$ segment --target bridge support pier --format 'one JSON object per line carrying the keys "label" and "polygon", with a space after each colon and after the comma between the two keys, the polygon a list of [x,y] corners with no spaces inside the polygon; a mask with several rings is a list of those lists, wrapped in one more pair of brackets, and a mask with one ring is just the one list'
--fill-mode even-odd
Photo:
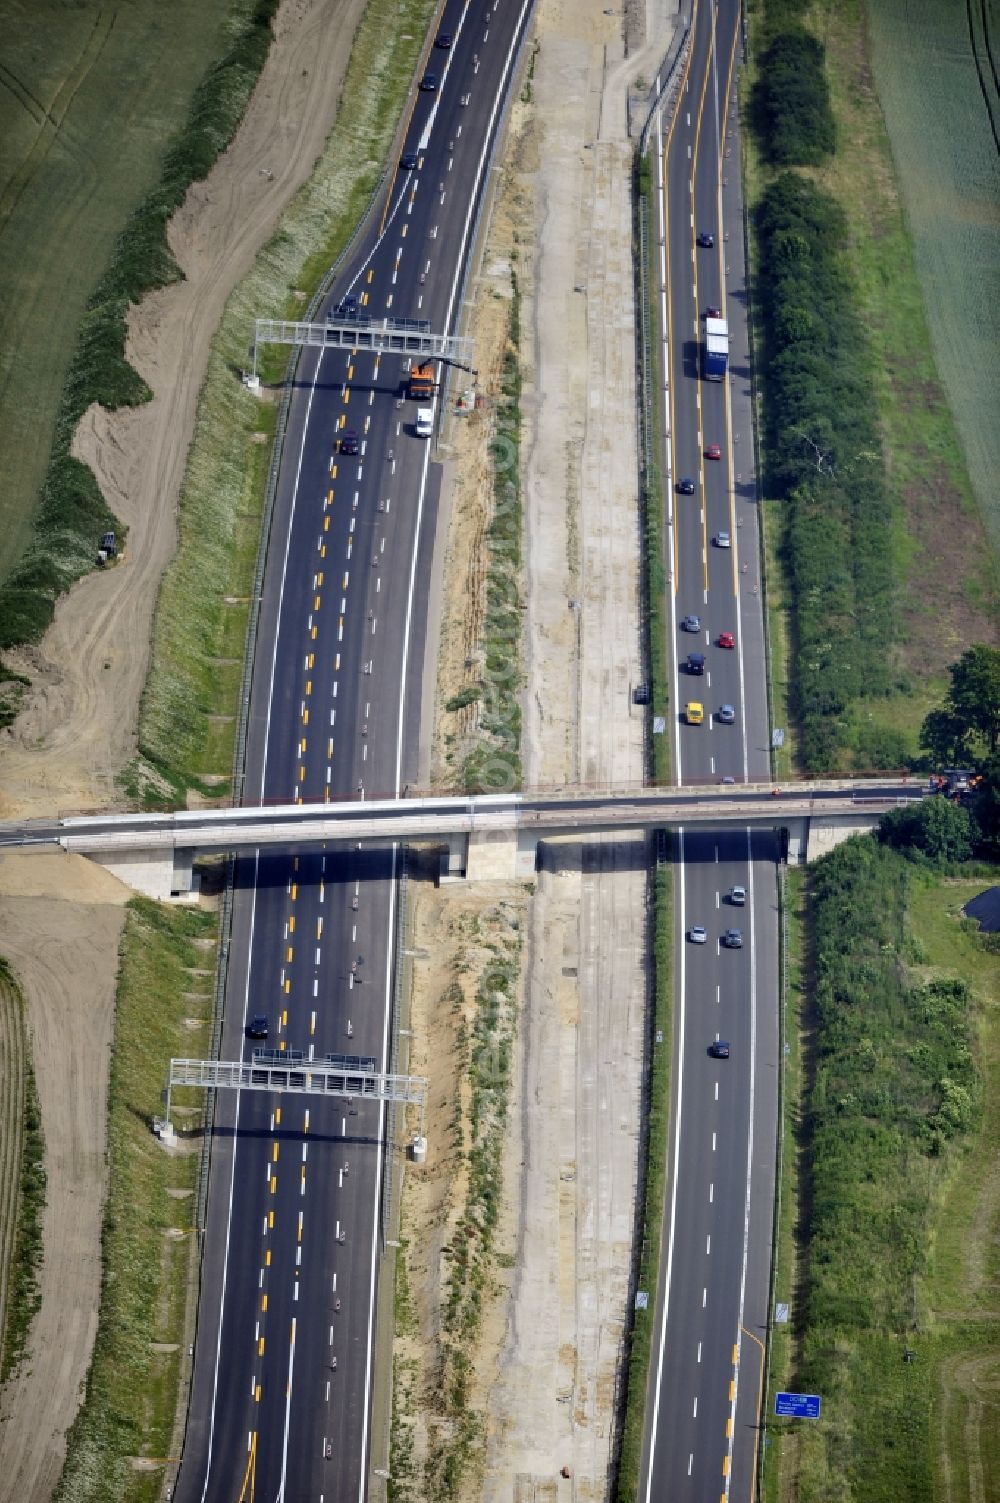
{"label": "bridge support pier", "polygon": [[492,881],[531,880],[536,870],[538,838],[535,833],[518,830],[515,836],[508,831],[488,831],[450,836],[441,864],[441,880]]}
{"label": "bridge support pier", "polygon": [[808,859],[809,843],[809,817],[798,819],[791,819],[786,822],[786,858],[789,866],[804,865]]}
{"label": "bridge support pier", "polygon": [[193,871],[195,851],[191,849],[172,850],[154,849],[147,850],[98,852],[91,857],[135,891],[156,900],[193,903],[197,901],[200,883]]}

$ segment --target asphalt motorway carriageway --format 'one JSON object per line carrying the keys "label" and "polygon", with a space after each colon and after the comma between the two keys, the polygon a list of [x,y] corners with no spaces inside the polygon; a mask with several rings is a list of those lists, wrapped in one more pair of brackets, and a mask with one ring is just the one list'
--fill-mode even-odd
{"label": "asphalt motorway carriageway", "polygon": [[[675,1010],[672,1097],[662,1263],[657,1299],[642,1498],[674,1502],[754,1498],[768,1305],[778,1074],[777,839],[769,833],[693,826],[677,835]],[[673,597],[674,757],[678,783],[765,782],[769,775],[769,739],[749,402],[744,261],[734,89],[740,58],[740,7],[736,0],[695,0],[692,35],[674,110],[659,121],[659,276],[666,341],[662,423],[669,479],[694,478],[694,495],[671,491],[668,548]],[[700,349],[706,306],[718,307],[730,326],[729,372],[721,383],[701,380]],[[685,672],[689,652],[705,654],[704,674]],[[729,929],[741,930],[741,947],[725,948],[721,937]],[[704,707],[702,724],[688,724],[687,701]],[[729,1042],[729,1058],[712,1057],[716,1041]],[[732,888],[745,888],[745,905],[732,902]],[[682,630],[684,617],[698,617],[697,630]],[[690,937],[695,925],[705,928],[704,943]],[[714,246],[698,247],[699,235],[714,236]],[[722,633],[732,633],[733,647],[720,645]]]}
{"label": "asphalt motorway carriageway", "polygon": [[[216,1109],[193,1384],[176,1500],[361,1500],[372,1469],[387,1464],[372,1431],[373,1336],[385,1158],[381,1107],[221,1093]],[[266,569],[252,695],[244,803],[321,801],[369,792],[393,795],[414,775],[425,626],[438,482],[428,443],[413,435],[415,403],[399,401],[406,372],[398,358],[308,350],[299,363]],[[238,861],[222,1058],[246,1057],[255,1048],[369,1055],[389,1068],[396,854],[320,851],[298,856],[259,852]],[[460,274],[531,0],[451,1],[439,25],[454,37],[450,49],[432,49],[426,71],[438,76],[436,90],[416,93],[402,148],[419,156],[416,170],[397,169],[330,302],[355,295],[361,315],[427,319],[438,332],[454,328]],[[269,1017],[266,1044],[247,1038],[246,1023],[258,1012]],[[344,429],[358,432],[358,454],[339,451]]]}

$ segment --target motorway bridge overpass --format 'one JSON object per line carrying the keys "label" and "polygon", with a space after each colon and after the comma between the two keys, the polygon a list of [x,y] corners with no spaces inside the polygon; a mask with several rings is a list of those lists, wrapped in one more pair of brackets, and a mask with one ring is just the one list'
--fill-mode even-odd
{"label": "motorway bridge overpass", "polygon": [[855,832],[872,828],[887,809],[924,796],[923,787],[896,779],[874,782],[846,780],[789,784],[590,790],[491,795],[424,797],[182,811],[171,814],[127,814],[72,817],[0,829],[0,846],[53,844],[96,860],[138,890],[159,898],[183,896],[192,890],[194,858],[200,854],[229,853],[267,848],[296,849],[328,845],[388,846],[398,842],[444,846],[442,874],[453,879],[509,879],[534,873],[539,842],[682,826],[707,825],[785,830],[788,859],[794,864],[823,853]]}

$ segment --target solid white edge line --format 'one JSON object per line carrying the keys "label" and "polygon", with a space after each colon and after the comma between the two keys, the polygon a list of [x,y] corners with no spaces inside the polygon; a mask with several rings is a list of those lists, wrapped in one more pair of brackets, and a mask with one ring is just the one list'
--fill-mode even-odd
{"label": "solid white edge line", "polygon": [[[733,1383],[733,1396],[731,1410],[733,1421],[728,1447],[728,1464],[724,1497],[729,1497],[733,1469],[732,1464],[736,1428],[735,1421],[738,1398],[739,1378],[742,1350],[746,1281],[750,1230],[750,1212],[754,1126],[756,1045],[756,1001],[755,934],[752,833],[749,826],[746,830],[748,871],[748,897],[750,909],[750,1010],[751,1026],[750,1049],[750,1079],[743,1240],[737,1339],[737,1360]],[[750,1492],[754,1484],[750,1479]]]}
{"label": "solid white edge line", "polygon": [[283,600],[287,578],[290,544],[297,505],[298,492],[311,410],[323,357],[320,351],[312,380],[303,427],[288,524],[277,611],[267,705],[267,718],[261,767],[260,802],[264,802],[264,784],[267,766],[273,696],[274,690]]}
{"label": "solid white edge line", "polygon": [[[226,1290],[228,1277],[229,1251],[234,1197],[235,1169],[239,1141],[238,1130],[234,1132],[221,1289],[220,1293],[215,1362],[210,1410],[209,1436],[206,1451],[206,1461],[201,1499],[205,1503],[211,1472],[214,1442],[214,1432]],[[251,908],[244,1001],[243,1020],[245,1024],[248,1009],[255,923],[257,884],[260,852],[259,847],[254,854],[254,881]],[[238,1128],[241,1091],[237,1089],[234,1118],[234,1125]]]}
{"label": "solid white edge line", "polygon": [[[652,1410],[647,1480],[645,1494],[646,1503],[650,1503],[652,1492],[666,1333],[667,1328],[675,1234],[676,1208],[682,1115],[683,1083],[683,1061],[685,1030],[685,968],[686,956],[683,938],[685,927],[684,880],[679,883],[680,949],[679,977],[680,981],[680,1005],[677,1010],[679,1018],[677,1058],[675,1136],[671,1188],[671,1200],[663,1306],[658,1341],[657,1371]],[[677,830],[679,865],[683,869],[684,851],[684,829],[680,826]]]}

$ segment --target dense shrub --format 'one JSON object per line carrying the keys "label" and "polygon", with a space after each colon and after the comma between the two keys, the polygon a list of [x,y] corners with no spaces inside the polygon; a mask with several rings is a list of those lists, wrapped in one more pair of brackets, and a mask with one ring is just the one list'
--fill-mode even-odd
{"label": "dense shrub", "polygon": [[926,1259],[930,1200],[927,1161],[975,1123],[979,1097],[973,1057],[972,1001],[964,982],[941,978],[912,987],[902,965],[906,892],[912,869],[898,853],[866,837],[854,838],[817,864],[812,889],[815,948],[816,1063],[808,1100],[811,1197],[807,1321],[814,1328],[909,1330],[914,1323],[913,1280]]}
{"label": "dense shrub", "polygon": [[167,146],[159,183],[137,208],[119,238],[111,262],[90,299],[73,354],[56,422],[52,452],[28,551],[0,590],[0,650],[41,637],[51,621],[56,598],[93,565],[101,532],[121,526],[106,506],[93,472],[70,455],[70,444],[79,419],[93,401],[110,408],[141,403],[151,396],[146,385],[125,359],[126,309],[152,289],[175,281],[181,275],[166,240],[166,224],[192,183],[204,177],[235,132],[267,54],[271,38],[271,20],[279,0],[257,0],[226,53],[208,73],[195,92],[188,122]]}
{"label": "dense shrub", "polygon": [[943,797],[933,797],[889,811],[880,822],[877,833],[881,842],[896,849],[924,856],[932,861],[946,863],[967,861],[973,853],[977,833],[974,820],[968,809]]}
{"label": "dense shrub", "polygon": [[892,638],[893,576],[887,540],[892,522],[875,417],[876,407],[866,335],[854,309],[853,290],[842,248],[847,228],[837,203],[807,180],[787,171],[772,181],[762,197],[757,215],[760,305],[765,337],[763,384],[767,489],[788,503],[781,550],[789,579],[797,662],[792,704],[800,724],[802,761],[809,772],[834,768],[849,740],[843,712],[861,693],[876,695],[890,691],[887,648]]}
{"label": "dense shrub", "polygon": [[776,34],[760,60],[760,67],[751,102],[752,119],[764,158],[774,166],[818,165],[835,150],[835,128],[825,71],[825,49],[818,39],[796,26]]}

